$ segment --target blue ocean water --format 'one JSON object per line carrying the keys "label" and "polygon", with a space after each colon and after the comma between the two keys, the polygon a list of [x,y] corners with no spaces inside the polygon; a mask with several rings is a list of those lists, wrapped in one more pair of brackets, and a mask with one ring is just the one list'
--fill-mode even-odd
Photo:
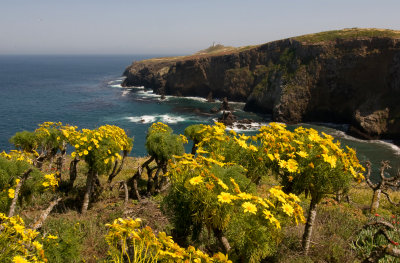
{"label": "blue ocean water", "polygon": [[[93,128],[106,124],[118,125],[126,130],[129,135],[134,137],[133,156],[143,156],[147,154],[144,146],[146,131],[153,121],[161,121],[168,124],[178,133],[183,133],[184,128],[194,123],[213,123],[219,114],[211,114],[210,109],[219,106],[220,102],[209,103],[199,98],[180,98],[169,96],[164,100],[143,87],[124,89],[120,85],[123,80],[121,76],[125,68],[135,60],[141,60],[152,56],[136,56],[132,55],[118,56],[112,56],[0,56],[0,151],[12,149],[8,139],[18,131],[35,129],[39,123],[46,121],[59,121],[83,128]],[[363,141],[347,136],[343,131],[346,125],[314,124],[302,124],[303,126],[312,127],[332,135],[343,143],[356,149],[360,160],[371,160],[377,172],[381,160],[391,160],[393,173],[400,165],[400,149],[389,142],[379,141]],[[234,103],[235,114],[240,117],[253,119],[261,123],[266,123],[270,120],[268,116],[262,116],[242,111],[244,103]],[[254,123],[251,129],[255,130],[260,126]]]}

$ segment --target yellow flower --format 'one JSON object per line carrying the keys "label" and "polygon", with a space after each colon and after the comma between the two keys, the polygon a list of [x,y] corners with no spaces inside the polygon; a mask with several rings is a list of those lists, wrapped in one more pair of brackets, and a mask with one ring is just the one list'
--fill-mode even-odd
{"label": "yellow flower", "polygon": [[274,159],[275,159],[273,155],[269,153],[267,155],[272,162]]}
{"label": "yellow flower", "polygon": [[76,156],[76,152],[72,152],[71,155],[72,158],[75,158]]}
{"label": "yellow flower", "polygon": [[23,257],[18,255],[14,257],[12,262],[15,263],[28,263],[30,262]]}
{"label": "yellow flower", "polygon": [[249,150],[256,152],[259,150],[253,145],[251,145],[247,148],[249,148]]}
{"label": "yellow flower", "polygon": [[192,185],[196,185],[202,182],[203,182],[203,178],[200,176],[196,176],[198,177],[194,177],[189,180],[189,183]]}
{"label": "yellow flower", "polygon": [[264,209],[263,212],[264,215],[266,219],[271,219],[269,218],[273,217],[272,213],[268,210]]}
{"label": "yellow flower", "polygon": [[289,159],[286,164],[286,167],[289,172],[296,172],[298,168],[298,163],[293,159]]}
{"label": "yellow flower", "polygon": [[228,190],[229,189],[227,185],[221,180],[219,178],[218,183],[223,189]]}
{"label": "yellow flower", "polygon": [[311,133],[308,137],[310,141],[314,141],[316,142],[320,141],[321,137],[317,134],[319,133],[315,131],[316,132]]}
{"label": "yellow flower", "polygon": [[301,201],[298,196],[292,193],[289,193],[289,195],[292,199],[292,200],[296,202],[300,202]]}
{"label": "yellow flower", "polygon": [[286,168],[287,164],[288,163],[284,160],[279,160],[278,165],[282,168]]}
{"label": "yellow flower", "polygon": [[88,155],[89,152],[85,149],[83,153],[85,154],[83,155]]}
{"label": "yellow flower", "polygon": [[248,200],[252,199],[253,196],[251,194],[245,193],[239,193],[238,195],[241,199]]}
{"label": "yellow flower", "polygon": [[35,241],[32,243],[34,247],[38,250],[42,250],[43,249],[43,245],[36,241]]}
{"label": "yellow flower", "polygon": [[294,210],[292,206],[286,203],[285,202],[282,206],[282,207],[283,213],[284,211],[287,215],[291,216],[293,214]]}
{"label": "yellow flower", "polygon": [[311,161],[311,163],[309,163],[309,168],[310,166],[313,170],[314,169],[314,165]]}
{"label": "yellow flower", "polygon": [[305,158],[309,155],[307,153],[303,151],[300,151],[296,153],[298,154],[298,155],[303,158]]}
{"label": "yellow flower", "polygon": [[50,239],[58,239],[58,237],[53,235],[48,235],[47,238]]}
{"label": "yellow flower", "polygon": [[257,210],[256,206],[253,204],[249,202],[244,202],[242,205],[242,206],[244,209],[244,213],[251,213],[256,214]]}
{"label": "yellow flower", "polygon": [[329,163],[331,167],[331,168],[335,168],[336,166],[336,157],[332,155],[333,156],[330,156],[326,154],[322,154],[322,156],[325,162]]}
{"label": "yellow flower", "polygon": [[216,197],[218,197],[218,201],[222,203],[231,203],[233,199],[233,197],[230,193],[222,192],[221,193],[221,194]]}
{"label": "yellow flower", "polygon": [[8,190],[8,194],[9,198],[13,199],[15,196],[15,190],[11,188],[11,189]]}

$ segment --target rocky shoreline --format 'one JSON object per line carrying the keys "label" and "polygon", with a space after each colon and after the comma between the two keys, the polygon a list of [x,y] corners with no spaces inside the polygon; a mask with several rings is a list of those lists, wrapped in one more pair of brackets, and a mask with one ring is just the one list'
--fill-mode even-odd
{"label": "rocky shoreline", "polygon": [[251,47],[240,48],[226,52],[170,58],[153,59],[135,62],[124,71],[126,78],[122,86],[144,86],[159,94],[183,96],[200,96],[209,100],[226,97],[230,100],[246,102],[245,110],[260,113],[272,114],[273,120],[290,124],[302,122],[317,122],[350,123],[348,134],[367,139],[390,139],[398,144],[400,137],[400,105],[398,101],[400,97],[400,32],[388,30],[388,34],[370,35],[370,29],[358,30],[354,36],[315,41],[314,35],[285,39]]}

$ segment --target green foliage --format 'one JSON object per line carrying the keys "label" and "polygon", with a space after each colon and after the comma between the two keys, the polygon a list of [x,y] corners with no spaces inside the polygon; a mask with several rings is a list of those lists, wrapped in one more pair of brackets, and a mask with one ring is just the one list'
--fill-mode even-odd
{"label": "green foliage", "polygon": [[0,212],[5,213],[7,212],[12,199],[9,196],[9,189],[15,189],[16,184],[16,180],[20,178],[28,169],[33,169],[28,178],[22,186],[19,194],[21,198],[20,197],[20,202],[25,201],[29,201],[33,194],[41,192],[44,188],[42,184],[43,182],[43,174],[38,170],[34,168],[28,163],[24,161],[12,159],[10,160],[0,156]]}
{"label": "green foliage", "polygon": [[183,143],[186,142],[186,138],[182,138],[182,136],[177,135],[173,133],[172,129],[166,125],[161,123],[155,123],[149,128],[146,139],[146,148],[150,156],[157,158],[155,159],[162,162],[166,162],[169,160],[175,155],[180,155],[184,153],[184,148]]}
{"label": "green foliage", "polygon": [[30,152],[33,152],[33,150],[36,150],[39,144],[38,139],[35,133],[33,132],[25,131],[21,131],[23,132],[17,132],[14,136],[9,139],[10,143],[12,144],[18,149]]}
{"label": "green foliage", "polygon": [[[376,214],[374,219],[370,223],[378,222],[376,225],[369,225],[362,228],[358,233],[354,240],[351,244],[352,247],[357,253],[360,258],[367,258],[374,250],[378,249],[382,246],[392,245],[393,246],[399,246],[400,238],[399,225],[399,217],[395,215],[391,215],[386,218],[380,215]],[[378,261],[384,263],[395,262],[399,260],[389,255],[387,255]],[[379,222],[385,222],[392,224],[393,228],[389,228],[384,225],[380,225]],[[384,229],[389,239],[388,241],[383,234],[379,234],[380,229]]]}
{"label": "green foliage", "polygon": [[204,135],[200,132],[203,128],[203,125],[201,124],[195,124],[187,127],[184,131],[184,135],[196,143],[202,141],[204,137]]}
{"label": "green foliage", "polygon": [[234,262],[249,262],[254,263],[259,262],[266,257],[274,254],[280,241],[282,233],[274,227],[268,224],[262,223],[262,221],[256,220],[249,215],[238,212],[237,216],[233,217],[228,226],[226,231],[227,237],[231,244],[235,249],[230,256]]}
{"label": "green foliage", "polygon": [[70,220],[66,218],[59,218],[61,219],[54,218],[47,221],[44,227],[44,232],[49,234],[53,236],[57,236],[57,239],[45,239],[44,246],[45,254],[49,261],[50,262],[60,263],[81,262],[81,254],[83,242],[84,234],[81,230],[80,224]]}

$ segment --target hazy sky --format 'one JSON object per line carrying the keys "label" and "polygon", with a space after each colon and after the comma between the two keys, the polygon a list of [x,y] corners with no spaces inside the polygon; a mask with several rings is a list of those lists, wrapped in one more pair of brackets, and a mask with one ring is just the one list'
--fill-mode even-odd
{"label": "hazy sky", "polygon": [[0,54],[184,54],[191,53],[210,46],[214,42],[232,46],[240,46],[265,43],[274,40],[309,33],[353,27],[368,27],[400,29],[400,0],[258,0],[194,0],[144,0],[140,1],[130,0],[0,0]]}

